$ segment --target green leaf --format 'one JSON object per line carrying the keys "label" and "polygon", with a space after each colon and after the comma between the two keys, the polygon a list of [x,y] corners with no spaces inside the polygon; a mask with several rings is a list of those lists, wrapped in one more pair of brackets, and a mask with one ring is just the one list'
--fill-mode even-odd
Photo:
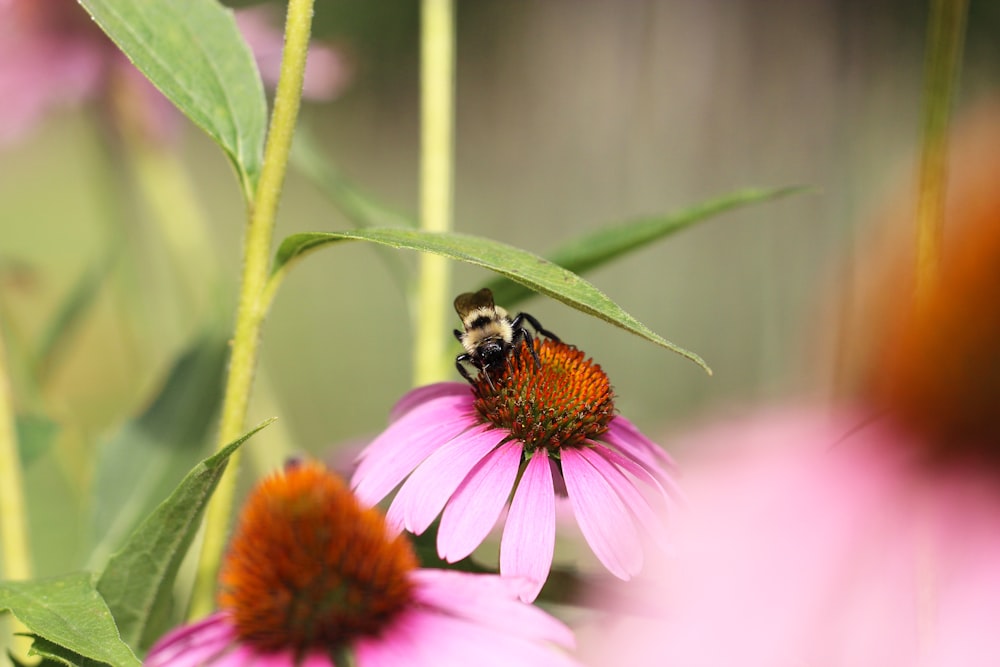
{"label": "green leaf", "polygon": [[136,528],[123,547],[112,556],[98,579],[97,589],[103,596],[116,619],[121,637],[132,646],[148,648],[169,626],[173,584],[177,571],[198,528],[202,514],[226,466],[229,456],[251,436],[270,423],[271,419],[256,426],[243,436],[195,466],[166,500]]}
{"label": "green leaf", "polygon": [[416,227],[416,221],[412,218],[387,207],[363,191],[346,177],[335,164],[318,149],[315,141],[306,128],[300,128],[294,136],[290,158],[291,163],[327,196],[343,215],[359,228],[382,226],[391,227]]}
{"label": "green leaf", "polygon": [[235,165],[246,199],[251,202],[261,167],[267,118],[266,102],[260,77],[250,50],[238,30],[231,12],[214,0],[79,0],[97,23],[130,59],[176,106],[220,145]]}
{"label": "green leaf", "polygon": [[61,304],[41,337],[41,342],[34,354],[34,368],[37,383],[41,386],[48,380],[61,357],[71,336],[77,329],[95,302],[102,285],[114,266],[120,244],[116,243],[114,248],[98,259],[84,271]]}
{"label": "green leaf", "polygon": [[277,252],[272,275],[267,289],[269,301],[284,274],[293,262],[310,251],[342,241],[364,240],[395,248],[403,248],[434,253],[489,269],[531,289],[542,293],[583,312],[597,317],[690,359],[710,373],[710,369],[699,356],[659,336],[626,312],[589,282],[539,256],[500,242],[480,237],[450,233],[435,233],[418,230],[390,228],[380,228],[343,232],[324,233],[320,232],[294,234],[284,239]]}
{"label": "green leaf", "polygon": [[[60,645],[40,637],[33,636],[33,643],[28,654],[43,657],[42,662],[32,667],[105,667],[108,663],[90,659]],[[27,664],[22,667],[31,667]]]}
{"label": "green leaf", "polygon": [[108,607],[94,586],[93,576],[88,573],[76,573],[48,579],[29,581],[0,581],[0,609],[10,611],[34,634],[84,657],[118,667],[141,666],[140,662],[120,637]]}
{"label": "green leaf", "polygon": [[[383,205],[362,191],[343,175],[333,162],[318,149],[315,141],[307,129],[301,128],[294,134],[290,162],[330,199],[339,211],[357,228],[365,228],[381,226],[416,228],[416,221]],[[408,268],[397,254],[386,248],[380,248],[380,254],[401,292],[405,294],[409,275]]]}
{"label": "green leaf", "polygon": [[[669,215],[646,217],[621,224],[609,226],[571,241],[545,256],[549,261],[577,274],[581,274],[719,214],[751,204],[769,201],[804,191],[808,188],[795,186],[769,189],[743,189]],[[497,303],[508,307],[532,295],[532,290],[509,280],[501,278],[492,281],[486,285],[493,293]]]}
{"label": "green leaf", "polygon": [[129,533],[176,485],[184,475],[202,456],[210,434],[216,425],[216,417],[221,399],[228,348],[227,340],[220,332],[210,331],[201,335],[178,356],[164,381],[143,412],[123,425],[119,431],[99,447],[94,478],[91,509],[94,546],[88,567],[97,568],[122,542]]}
{"label": "green leaf", "polygon": [[59,431],[59,425],[47,417],[33,414],[22,414],[16,416],[16,427],[20,458],[22,465],[27,466],[45,454],[51,447]]}

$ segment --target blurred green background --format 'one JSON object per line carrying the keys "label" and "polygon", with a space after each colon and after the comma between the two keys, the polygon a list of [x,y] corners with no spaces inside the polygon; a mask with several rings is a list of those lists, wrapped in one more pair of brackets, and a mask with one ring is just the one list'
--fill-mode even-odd
{"label": "blurred green background", "polygon": [[[456,230],[485,235],[541,254],[588,230],[646,215],[675,211],[746,186],[809,185],[817,190],[726,214],[586,276],[652,330],[704,357],[716,372],[713,378],[681,358],[550,300],[537,297],[523,305],[549,328],[593,356],[611,376],[621,412],[670,449],[668,433],[707,414],[790,396],[830,396],[839,358],[829,342],[829,300],[864,249],[875,206],[913,174],[918,135],[926,10],[923,3],[771,0],[603,2],[597,0],[517,1],[458,2]],[[41,575],[77,568],[86,558],[85,519],[95,446],[147,403],[176,355],[201,328],[211,311],[211,298],[183,287],[205,266],[174,266],[163,251],[162,235],[127,163],[115,155],[93,105],[50,114],[32,133],[0,151],[0,305],[19,407],[45,412],[60,424],[58,441],[28,472],[33,546]],[[410,386],[411,346],[406,299],[377,250],[351,244],[319,253],[292,270],[265,325],[259,390],[248,423],[278,414],[282,425],[256,436],[250,447],[329,454],[381,430],[392,405]],[[318,0],[314,37],[336,47],[350,65],[349,85],[333,102],[306,105],[301,121],[344,174],[385,205],[412,214],[418,209],[418,5],[411,1]],[[232,284],[222,300],[224,323],[231,320],[245,218],[235,177],[221,152],[195,128],[185,124],[176,146],[210,223],[210,251],[190,261],[211,263]],[[83,274],[120,242],[123,248],[39,396],[25,396],[26,354]],[[996,92],[1000,14],[994,3],[972,2],[959,107],[968,107]],[[276,235],[352,227],[316,186],[292,170],[286,183]],[[492,276],[483,271],[456,264],[453,293],[478,288]]]}

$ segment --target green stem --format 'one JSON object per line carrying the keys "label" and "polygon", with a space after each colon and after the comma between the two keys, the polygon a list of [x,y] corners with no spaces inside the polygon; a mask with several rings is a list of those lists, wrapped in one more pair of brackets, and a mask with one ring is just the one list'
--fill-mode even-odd
{"label": "green stem", "polygon": [[[454,99],[455,37],[453,0],[423,0],[421,28],[421,203],[420,228],[428,231],[443,232],[451,230],[453,213],[454,129]],[[449,314],[450,262],[443,257],[422,252],[419,263],[414,329],[414,383],[418,386],[446,378],[447,325]]]}
{"label": "green stem", "polygon": [[924,97],[921,129],[922,151],[919,173],[918,195],[916,216],[917,228],[916,290],[918,302],[922,301],[928,290],[936,280],[940,258],[947,183],[947,131],[960,67],[967,11],[967,0],[932,0],[928,31],[924,78]]}
{"label": "green stem", "polygon": [[[23,580],[31,577],[31,566],[28,535],[27,514],[21,463],[19,457],[14,407],[2,335],[0,335],[0,549],[3,580]],[[23,628],[4,620],[0,635],[0,643],[8,645],[14,637],[7,636],[13,631],[22,632]],[[26,657],[25,642],[18,642],[16,649],[18,659]]]}
{"label": "green stem", "polygon": [[[274,225],[301,100],[302,83],[313,13],[313,0],[289,0],[280,78],[275,96],[260,178],[249,213],[249,221],[244,248],[244,261],[228,375],[225,390],[218,441],[220,449],[243,433],[259,351],[260,329],[266,313],[264,290],[268,275]],[[239,451],[230,458],[230,466],[220,482],[207,511],[205,534],[189,614],[192,619],[202,616],[212,609],[217,574],[228,531],[229,520],[234,502],[239,457]]]}
{"label": "green stem", "polygon": [[28,541],[27,516],[21,465],[19,457],[14,409],[6,362],[6,352],[0,337],[0,539],[2,543],[2,553],[3,579],[18,580],[30,578],[31,572]]}

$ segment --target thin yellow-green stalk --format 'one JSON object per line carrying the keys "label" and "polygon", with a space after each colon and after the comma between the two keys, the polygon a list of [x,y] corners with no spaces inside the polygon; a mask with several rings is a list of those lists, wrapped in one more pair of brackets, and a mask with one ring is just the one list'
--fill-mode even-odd
{"label": "thin yellow-green stalk", "polygon": [[[249,213],[249,219],[244,248],[244,261],[229,368],[223,402],[219,439],[220,448],[243,433],[259,351],[260,330],[266,311],[263,292],[268,276],[275,219],[301,100],[302,83],[313,13],[313,0],[290,0],[287,13],[285,39],[280,76],[271,117],[261,174]],[[204,539],[189,614],[191,618],[203,617],[212,607],[216,579],[234,502],[239,457],[238,452],[230,458],[229,468],[223,477],[208,508]]]}
{"label": "thin yellow-green stalk", "polygon": [[916,292],[919,303],[936,280],[940,258],[947,184],[947,132],[960,66],[967,11],[967,0],[932,0],[928,31],[924,78],[924,96],[921,133],[922,153],[920,162],[916,218],[917,226]]}
{"label": "thin yellow-green stalk", "polygon": [[[31,577],[31,566],[27,522],[27,512],[21,463],[19,453],[13,399],[6,360],[6,352],[2,337],[0,337],[0,547],[2,551],[2,580],[23,580]],[[4,644],[10,643],[12,631],[23,631],[4,619],[0,634]],[[27,642],[21,641],[17,647],[18,658],[24,658]]]}
{"label": "thin yellow-green stalk", "polygon": [[[454,136],[454,100],[455,36],[453,0],[423,0],[421,22],[421,165],[420,188],[420,228],[427,231],[446,232],[452,229],[453,208]],[[445,363],[449,309],[450,263],[446,258],[423,252],[420,256],[414,315],[413,381],[417,386],[446,378],[447,367]]]}

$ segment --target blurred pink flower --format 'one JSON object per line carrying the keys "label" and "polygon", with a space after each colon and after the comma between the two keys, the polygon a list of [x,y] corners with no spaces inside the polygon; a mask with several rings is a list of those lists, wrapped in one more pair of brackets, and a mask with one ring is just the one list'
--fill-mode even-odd
{"label": "blurred pink flower", "polygon": [[556,518],[556,494],[565,489],[582,534],[601,563],[618,578],[628,580],[642,569],[645,536],[665,545],[661,514],[677,492],[669,473],[674,464],[664,451],[641,434],[628,420],[615,415],[607,376],[577,349],[548,339],[537,346],[542,364],[536,365],[526,345],[512,353],[504,375],[490,383],[481,374],[474,387],[464,383],[439,383],[406,394],[394,410],[393,423],[363,451],[351,483],[362,502],[377,503],[403,482],[387,513],[390,526],[420,534],[441,514],[437,538],[438,554],[451,563],[467,557],[487,536],[511,498],[500,548],[500,574],[526,578],[535,584],[523,592],[524,601],[534,600],[548,576],[553,558]]}
{"label": "blurred pink flower", "polygon": [[[81,104],[95,99],[116,97],[110,92],[117,87],[116,113],[124,113],[146,135],[163,142],[172,135],[177,115],[173,107],[134,67],[104,34],[75,0],[0,0],[0,114],[0,144],[9,143],[23,136],[51,110]],[[270,7],[261,7],[236,12],[236,20],[256,57],[264,83],[273,86],[277,83],[283,35],[271,20]],[[304,97],[328,101],[341,91],[349,78],[348,68],[337,51],[327,46],[313,45],[310,50],[303,90]]]}
{"label": "blurred pink flower", "polygon": [[993,627],[1000,613],[1000,494],[991,476],[970,470],[932,471],[916,463],[905,445],[909,436],[884,421],[865,424],[864,415],[845,413],[834,416],[805,411],[776,413],[710,429],[681,442],[704,453],[686,464],[685,488],[690,503],[677,528],[678,554],[650,568],[658,575],[646,590],[656,592],[662,616],[622,621],[613,631],[601,624],[602,638],[592,653],[595,666],[611,656],[630,665],[793,667],[916,665],[1000,665],[1000,637]]}
{"label": "blurred pink flower", "polygon": [[[910,279],[885,283],[884,307],[871,318],[883,318],[865,376],[867,383],[848,409],[832,414],[788,408],[735,423],[711,426],[677,443],[695,455],[684,462],[689,511],[679,519],[677,556],[653,569],[658,576],[645,590],[657,592],[660,616],[624,622],[594,650],[598,663],[607,654],[633,665],[809,667],[907,665],[935,667],[1000,665],[1000,496],[1000,189],[996,188],[997,152],[992,150],[953,173],[966,175],[949,189],[948,227],[939,264],[927,272],[917,300]],[[989,132],[976,138],[998,137],[995,107]]]}
{"label": "blurred pink flower", "polygon": [[[255,7],[240,10],[235,13],[236,23],[252,51],[265,84],[272,87],[276,85],[279,77],[284,34],[274,26],[281,25],[281,18],[269,4]],[[351,76],[350,68],[342,53],[328,45],[312,43],[309,50],[303,84],[303,97],[318,101],[328,101],[339,95],[347,84]]]}
{"label": "blurred pink flower", "polygon": [[103,84],[107,69],[115,59],[116,50],[74,0],[0,0],[0,101],[0,143],[6,143],[23,135],[52,107],[78,104],[93,95]]}
{"label": "blurred pink flower", "polygon": [[536,665],[540,667],[575,667],[578,663],[555,646],[572,647],[575,639],[568,627],[539,608],[518,601],[520,582],[495,576],[416,568],[416,559],[405,537],[389,538],[382,515],[360,505],[341,480],[316,462],[301,462],[260,482],[245,504],[221,574],[220,611],[196,623],[173,630],[157,642],[143,663],[148,667],[213,667],[253,665],[279,667],[333,667],[335,662],[359,667],[465,665]]}

